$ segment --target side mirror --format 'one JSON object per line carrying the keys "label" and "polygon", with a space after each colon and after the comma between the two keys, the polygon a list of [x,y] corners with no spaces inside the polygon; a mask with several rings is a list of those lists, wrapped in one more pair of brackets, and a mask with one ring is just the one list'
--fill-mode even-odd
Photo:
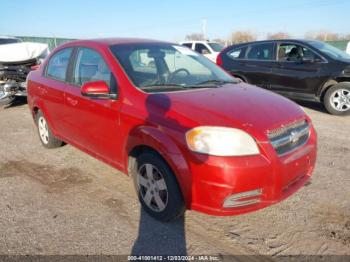
{"label": "side mirror", "polygon": [[304,57],[300,59],[300,62],[303,63],[313,63],[316,61],[312,58]]}
{"label": "side mirror", "polygon": [[103,81],[96,81],[92,82],[88,82],[83,85],[81,89],[81,94],[84,96],[96,99],[116,99],[116,94],[110,94],[108,85]]}
{"label": "side mirror", "polygon": [[206,55],[206,54],[210,54],[209,50],[206,49],[202,49],[201,54]]}

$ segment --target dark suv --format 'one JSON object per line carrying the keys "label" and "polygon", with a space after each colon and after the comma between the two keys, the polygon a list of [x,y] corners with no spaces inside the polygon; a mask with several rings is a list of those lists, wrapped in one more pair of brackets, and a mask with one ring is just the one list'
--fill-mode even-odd
{"label": "dark suv", "polygon": [[322,102],[329,113],[337,115],[344,115],[350,113],[350,55],[324,42],[307,40],[274,40],[270,41],[262,41],[238,44],[228,47],[221,52],[216,60],[218,64],[232,75],[246,82],[274,91],[291,98],[296,99]]}

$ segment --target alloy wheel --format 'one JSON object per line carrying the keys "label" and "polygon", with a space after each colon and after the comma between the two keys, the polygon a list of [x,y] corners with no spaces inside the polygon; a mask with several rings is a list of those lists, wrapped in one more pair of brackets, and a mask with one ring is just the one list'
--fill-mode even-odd
{"label": "alloy wheel", "polygon": [[41,139],[44,144],[48,144],[49,142],[49,132],[47,123],[44,117],[40,116],[38,120],[38,126],[39,134]]}
{"label": "alloy wheel", "polygon": [[138,171],[137,178],[137,182],[139,189],[140,194],[145,204],[151,209],[156,212],[162,212],[166,208],[168,201],[168,191],[165,180],[162,173],[153,165],[149,163],[146,163],[141,166]]}
{"label": "alloy wheel", "polygon": [[335,91],[334,91],[331,96],[330,99],[332,107],[336,110],[339,111],[343,112],[349,110],[350,108],[350,91],[346,89],[339,89]]}

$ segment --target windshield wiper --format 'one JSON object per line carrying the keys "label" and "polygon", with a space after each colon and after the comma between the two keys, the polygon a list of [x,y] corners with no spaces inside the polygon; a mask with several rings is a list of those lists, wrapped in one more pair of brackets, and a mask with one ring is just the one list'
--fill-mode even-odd
{"label": "windshield wiper", "polygon": [[165,87],[173,87],[182,88],[186,88],[186,86],[178,84],[174,84],[170,83],[168,84],[164,83],[166,84],[162,84],[148,85],[140,87],[142,90],[146,90],[151,89]]}
{"label": "windshield wiper", "polygon": [[226,84],[234,84],[238,83],[234,81],[230,81],[216,80],[206,80],[208,81],[204,81],[193,85],[194,86],[201,86],[209,84],[223,85]]}

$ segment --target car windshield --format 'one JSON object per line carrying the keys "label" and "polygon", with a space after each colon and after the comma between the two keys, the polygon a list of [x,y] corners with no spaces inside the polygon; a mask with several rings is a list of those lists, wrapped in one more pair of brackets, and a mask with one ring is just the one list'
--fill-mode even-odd
{"label": "car windshield", "polygon": [[345,59],[349,60],[350,59],[350,55],[339,49],[329,44],[323,42],[317,41],[310,41],[309,43],[315,48],[319,50],[323,53],[329,56],[334,59]]}
{"label": "car windshield", "polygon": [[12,38],[0,38],[0,45],[10,44],[17,43],[21,42],[21,41],[20,39]]}
{"label": "car windshield", "polygon": [[195,52],[183,46],[168,44],[143,43],[141,44],[132,44],[114,45],[109,48],[122,66],[129,77],[135,86],[147,92],[175,91],[193,88],[210,88],[219,87],[227,83],[238,83],[238,81],[206,58]]}
{"label": "car windshield", "polygon": [[219,52],[223,50],[224,48],[225,47],[221,44],[217,43],[208,43],[208,44],[215,52]]}

